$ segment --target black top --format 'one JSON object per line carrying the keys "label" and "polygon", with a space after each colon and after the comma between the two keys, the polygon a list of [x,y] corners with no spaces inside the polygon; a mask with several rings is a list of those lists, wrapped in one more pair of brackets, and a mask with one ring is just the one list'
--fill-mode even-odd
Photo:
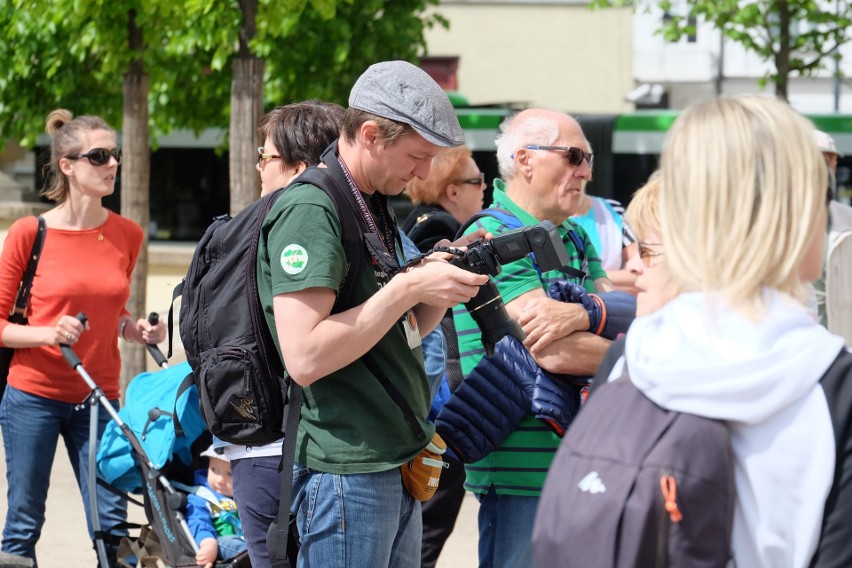
{"label": "black top", "polygon": [[426,205],[422,204],[415,207],[400,227],[415,244],[421,252],[426,252],[432,249],[439,240],[446,239],[453,241],[457,232],[461,225],[454,217],[439,205]]}

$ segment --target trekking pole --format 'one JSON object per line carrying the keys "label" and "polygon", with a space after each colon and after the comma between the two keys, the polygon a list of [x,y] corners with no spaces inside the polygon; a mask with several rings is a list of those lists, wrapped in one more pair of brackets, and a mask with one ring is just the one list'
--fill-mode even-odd
{"label": "trekking pole", "polygon": [[[156,344],[148,343],[150,344],[146,344],[146,348],[159,367],[164,368],[168,368],[168,360]],[[159,321],[159,314],[156,312],[151,312],[148,317],[148,321],[152,326],[156,326]]]}
{"label": "trekking pole", "polygon": [[[125,436],[139,459],[146,463],[149,479],[157,479],[166,491],[170,502],[180,502],[180,496],[165,476],[161,474],[151,461],[138,439],[130,428],[121,418],[106,398],[104,393],[87,372],[78,356],[68,344],[60,344],[60,349],[66,361],[83,379],[92,391],[88,398],[91,407],[90,416],[89,469],[90,506],[93,532],[96,536],[96,544],[100,565],[104,567],[108,566],[105,545],[100,530],[100,520],[97,506],[96,451],[98,439],[97,431],[98,417],[98,403],[102,405]],[[197,554],[199,549],[182,513],[175,508],[173,513],[193,550]],[[75,317],[85,325],[88,316],[81,312]]]}

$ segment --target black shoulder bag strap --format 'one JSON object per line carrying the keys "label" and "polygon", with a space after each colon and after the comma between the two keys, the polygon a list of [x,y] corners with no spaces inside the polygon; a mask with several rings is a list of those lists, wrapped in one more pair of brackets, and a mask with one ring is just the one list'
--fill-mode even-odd
{"label": "black shoulder bag strap", "polygon": [[46,233],[46,225],[44,219],[40,216],[36,216],[38,225],[35,237],[29,257],[27,267],[21,281],[17,295],[9,321],[16,323],[26,323],[26,318],[25,314],[30,292],[37,267],[43,247]]}
{"label": "black shoulder bag strap", "polygon": [[[11,312],[8,316],[8,321],[17,324],[27,324],[26,309],[34,277],[43,246],[46,232],[46,226],[44,220],[41,216],[37,216],[38,226],[28,260]],[[5,390],[9,369],[14,352],[14,348],[1,348],[0,353],[0,401]]]}

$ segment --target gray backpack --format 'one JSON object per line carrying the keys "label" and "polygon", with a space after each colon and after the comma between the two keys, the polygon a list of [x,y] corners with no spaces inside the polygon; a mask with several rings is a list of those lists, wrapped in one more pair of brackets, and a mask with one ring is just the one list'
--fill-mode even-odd
{"label": "gray backpack", "polygon": [[564,437],[553,462],[542,493],[532,536],[537,567],[677,567],[706,568],[727,566],[731,558],[730,548],[735,496],[732,455],[728,430],[721,422],[689,414],[664,410],[645,397],[629,380],[626,369],[618,380],[596,388]]}

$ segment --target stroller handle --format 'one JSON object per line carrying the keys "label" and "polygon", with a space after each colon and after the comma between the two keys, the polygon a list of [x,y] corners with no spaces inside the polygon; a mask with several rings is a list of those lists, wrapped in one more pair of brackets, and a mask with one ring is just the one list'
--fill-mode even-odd
{"label": "stroller handle", "polygon": [[[63,356],[72,369],[76,370],[82,364],[80,359],[70,346],[69,344],[61,343],[60,348]],[[81,323],[85,325],[88,318],[83,312],[79,312],[76,317]]]}
{"label": "stroller handle", "polygon": [[[146,344],[146,348],[159,367],[164,368],[168,368],[168,360],[156,344]],[[159,314],[156,312],[151,312],[148,317],[148,322],[155,327],[159,321]]]}

